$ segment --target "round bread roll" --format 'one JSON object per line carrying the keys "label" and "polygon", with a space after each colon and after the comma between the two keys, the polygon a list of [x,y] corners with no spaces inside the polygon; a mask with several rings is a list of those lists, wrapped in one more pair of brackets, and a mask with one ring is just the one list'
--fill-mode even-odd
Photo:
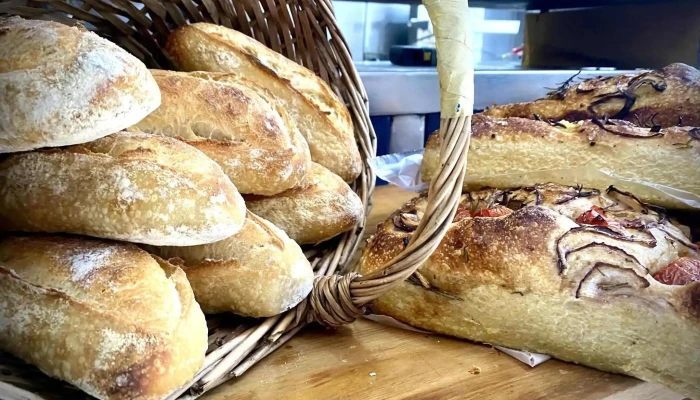
{"label": "round bread roll", "polygon": [[0,136],[0,153],[25,151],[43,147],[52,147],[84,143],[113,133],[133,125],[158,107],[160,103],[160,91],[155,81],[143,63],[113,43],[79,27],[71,27],[55,22],[23,19],[19,17],[0,19]]}
{"label": "round bread roll", "polygon": [[190,381],[203,364],[208,343],[207,323],[182,270],[132,245],[79,237],[35,235],[0,238],[0,348],[36,366],[47,375],[67,381],[98,399],[121,400],[164,399],[171,391]]}
{"label": "round bread roll", "polygon": [[181,264],[193,289],[196,299],[206,314],[232,312],[241,315],[255,317],[267,317],[277,315],[293,307],[303,300],[311,292],[313,281],[313,272],[300,247],[283,232],[267,221],[249,212],[242,230],[234,236],[218,242],[199,246],[183,247],[160,247],[144,246],[147,250]]}
{"label": "round bread roll", "polygon": [[121,132],[89,143],[64,148],[13,154],[0,161],[0,230],[34,232],[65,232],[148,244],[180,246],[204,244],[224,239],[239,231],[245,218],[245,205],[240,194],[218,165],[198,150],[176,139],[145,134]]}
{"label": "round bread roll", "polygon": [[299,244],[312,244],[327,240],[351,229],[363,218],[364,208],[359,196],[339,177],[318,163],[312,163],[312,167],[301,184],[296,187],[276,195],[267,197],[259,196],[246,196],[245,201],[249,210],[271,222],[284,231]]}

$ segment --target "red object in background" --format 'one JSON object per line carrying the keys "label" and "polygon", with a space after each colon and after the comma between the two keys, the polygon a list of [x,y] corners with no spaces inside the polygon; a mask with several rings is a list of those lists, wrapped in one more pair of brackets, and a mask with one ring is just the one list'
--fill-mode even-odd
{"label": "red object in background", "polygon": [[696,281],[700,281],[700,260],[693,259],[685,257],[681,257],[657,272],[653,276],[656,280],[664,284],[671,285],[684,285]]}

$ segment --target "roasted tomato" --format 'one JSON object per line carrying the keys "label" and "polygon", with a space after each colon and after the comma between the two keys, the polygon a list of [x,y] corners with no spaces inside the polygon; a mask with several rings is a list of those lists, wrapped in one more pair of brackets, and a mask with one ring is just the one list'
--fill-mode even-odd
{"label": "roasted tomato", "polygon": [[504,206],[499,205],[489,208],[482,209],[474,213],[474,217],[498,217],[508,215],[512,213],[512,210]]}
{"label": "roasted tomato", "polygon": [[463,205],[459,204],[457,211],[453,219],[453,222],[457,222],[469,217],[471,217],[471,211]]}
{"label": "roasted tomato", "polygon": [[588,225],[607,226],[609,225],[609,221],[606,217],[605,212],[603,209],[597,206],[593,206],[591,209],[585,212],[576,219],[576,223]]}
{"label": "roasted tomato", "polygon": [[660,270],[652,276],[659,282],[669,285],[684,285],[696,281],[700,281],[700,260],[693,259],[685,257],[681,257]]}

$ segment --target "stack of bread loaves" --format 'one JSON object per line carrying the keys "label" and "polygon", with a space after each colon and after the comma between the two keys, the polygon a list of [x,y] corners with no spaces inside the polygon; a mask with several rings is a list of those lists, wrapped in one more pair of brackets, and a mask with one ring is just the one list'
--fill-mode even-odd
{"label": "stack of bread loaves", "polygon": [[[553,92],[549,98],[529,103],[495,107],[472,117],[472,136],[465,189],[453,220],[438,248],[411,278],[372,304],[375,311],[424,329],[496,345],[548,354],[557,358],[662,383],[690,397],[700,399],[700,250],[688,227],[678,221],[681,215],[697,222],[700,193],[700,129],[683,125],[700,121],[700,73],[687,65],[674,64],[662,70],[580,82]],[[364,275],[379,271],[408,244],[426,210],[428,201],[424,194],[399,209],[380,226],[366,247],[359,269]],[[440,164],[440,135],[431,136],[424,154],[422,173],[427,180],[435,176]],[[586,169],[603,170],[607,173],[587,174]]]}
{"label": "stack of bread loaves", "polygon": [[[322,80],[310,72],[239,33],[222,28],[218,33],[227,39],[187,38],[208,26],[187,27],[173,33],[174,54],[207,63],[210,59],[247,60],[247,67],[210,73],[215,66],[192,72],[152,70],[118,46],[82,28],[12,17],[0,21],[0,138],[0,348],[101,399],[158,399],[190,381],[202,366],[208,345],[205,313],[231,312],[248,317],[271,317],[294,307],[312,291],[313,271],[300,246],[325,241],[355,227],[363,218],[363,204],[347,183],[359,176],[360,161],[347,108]],[[197,41],[196,52],[174,45],[184,39]]]}

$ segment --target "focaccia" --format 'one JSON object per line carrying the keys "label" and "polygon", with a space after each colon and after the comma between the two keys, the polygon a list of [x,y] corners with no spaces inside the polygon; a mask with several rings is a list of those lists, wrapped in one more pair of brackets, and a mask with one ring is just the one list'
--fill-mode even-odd
{"label": "focaccia", "polygon": [[495,106],[485,111],[486,115],[493,117],[516,117],[574,121],[598,118],[623,119],[645,127],[700,126],[700,71],[683,63],[673,63],[659,71],[654,70],[603,78],[588,79],[574,84],[572,78],[548,94],[546,98],[526,103],[519,103]]}
{"label": "focaccia", "polygon": [[[548,354],[556,358],[664,384],[690,397],[700,398],[700,282],[666,281],[664,275],[677,276],[682,266],[690,265],[700,270],[698,247],[686,238],[686,228],[670,220],[658,209],[640,202],[633,195],[611,188],[605,191],[547,184],[511,190],[487,189],[464,194],[452,224],[438,248],[411,278],[373,303],[374,311],[427,330],[486,343]],[[364,275],[378,271],[404,248],[424,213],[428,200],[422,195],[408,203],[381,224],[364,251],[358,271]]]}

